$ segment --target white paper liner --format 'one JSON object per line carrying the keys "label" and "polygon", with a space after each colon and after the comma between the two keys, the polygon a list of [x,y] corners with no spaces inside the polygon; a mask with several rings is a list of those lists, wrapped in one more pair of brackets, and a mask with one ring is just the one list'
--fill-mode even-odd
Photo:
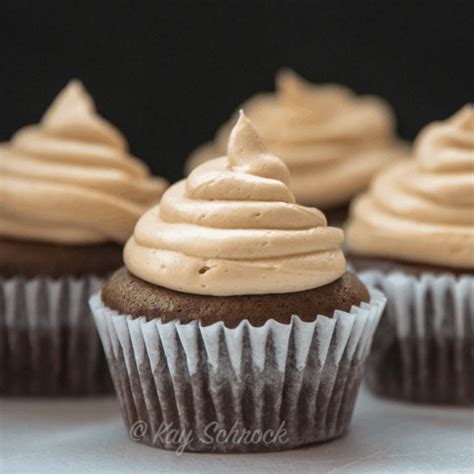
{"label": "white paper liner", "polygon": [[381,289],[387,297],[387,305],[374,339],[372,351],[369,357],[367,371],[367,381],[370,388],[381,395],[418,402],[437,403],[474,404],[474,277],[467,275],[457,277],[452,274],[435,275],[431,273],[423,273],[418,277],[400,272],[384,273],[377,271],[359,272],[359,277],[368,285]]}
{"label": "white paper liner", "polygon": [[89,395],[113,391],[113,387],[108,374],[107,365],[87,300],[103,285],[103,279],[90,274],[79,277],[66,276],[54,279],[46,276],[39,276],[29,279],[18,277],[6,279],[0,278],[0,395]]}
{"label": "white paper liner", "polygon": [[[91,298],[90,303],[104,348],[129,433],[133,439],[161,448],[219,452],[284,450],[308,443],[327,440],[342,435],[348,427],[371,341],[385,303],[384,295],[375,290],[370,290],[371,300],[351,309],[350,313],[336,310],[332,318],[319,315],[314,322],[304,322],[295,315],[287,325],[269,319],[262,327],[254,327],[245,319],[235,328],[226,328],[221,321],[204,327],[196,321],[185,324],[175,321],[163,323],[158,319],[148,320],[119,314],[103,305],[99,292]],[[265,432],[271,428],[275,433],[282,424],[288,436],[280,441],[246,443],[230,440],[218,441],[207,432],[211,423],[221,433],[230,433],[233,427],[242,433],[246,430]],[[163,425],[172,427],[184,436],[190,433],[191,440],[185,443],[161,436]]]}

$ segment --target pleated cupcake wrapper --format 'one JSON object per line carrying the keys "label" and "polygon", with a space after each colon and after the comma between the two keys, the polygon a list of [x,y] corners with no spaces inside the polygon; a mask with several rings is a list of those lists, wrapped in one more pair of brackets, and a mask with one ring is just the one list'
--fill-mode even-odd
{"label": "pleated cupcake wrapper", "polygon": [[104,280],[93,275],[87,275],[77,278],[72,276],[55,279],[43,276],[27,279],[20,277],[0,280],[0,395],[90,395],[113,391],[106,361],[88,303],[89,297],[102,286]]}
{"label": "pleated cupcake wrapper", "polygon": [[387,298],[387,305],[376,333],[367,368],[367,381],[370,388],[377,393],[394,398],[418,402],[437,403],[474,404],[474,277],[466,275],[457,277],[451,274],[447,274],[436,276],[427,272],[417,277],[399,272],[386,274],[376,271],[359,273],[362,280],[367,284],[382,290]]}
{"label": "pleated cupcake wrapper", "polygon": [[127,428],[132,439],[157,447],[176,450],[227,452],[282,450],[308,443],[327,440],[342,435],[348,427],[371,341],[386,300],[380,292],[371,289],[371,300],[347,312],[336,311],[332,318],[319,315],[314,322],[304,322],[294,315],[288,325],[269,320],[261,327],[254,327],[245,319],[235,328],[226,328],[221,321],[205,327],[196,321],[186,324],[175,322],[162,323],[159,319],[148,320],[119,314],[103,305],[99,294],[92,296],[90,303],[105,351]]}

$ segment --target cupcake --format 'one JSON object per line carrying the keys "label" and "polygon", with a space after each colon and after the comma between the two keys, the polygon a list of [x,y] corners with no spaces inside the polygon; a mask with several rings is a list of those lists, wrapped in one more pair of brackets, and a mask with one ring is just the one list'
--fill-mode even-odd
{"label": "cupcake", "polygon": [[[340,224],[345,218],[348,204],[352,197],[366,188],[372,176],[393,160],[405,155],[405,146],[395,137],[395,118],[389,105],[380,98],[369,96],[357,96],[347,88],[339,85],[312,85],[289,70],[284,70],[276,76],[276,93],[255,95],[242,106],[269,149],[286,163],[291,173],[291,183],[297,202],[325,209],[330,223]],[[190,156],[186,165],[188,172],[202,162],[225,154],[228,137],[237,117],[233,117],[219,130],[214,141],[199,148]]]}
{"label": "cupcake", "polygon": [[372,336],[385,302],[382,294],[363,285],[354,274],[346,272],[342,249],[343,231],[329,226],[320,210],[297,205],[289,186],[289,171],[282,161],[268,153],[248,119],[241,115],[229,138],[227,156],[204,163],[165,192],[159,206],[150,209],[140,219],[124,250],[125,267],[116,272],[90,301],[130,436],[134,439],[156,447],[179,450],[221,452],[282,450],[343,435],[348,427]]}
{"label": "cupcake", "polygon": [[372,390],[379,394],[393,398],[426,403],[472,404],[474,400],[474,276],[474,106],[464,108],[447,121],[430,124],[419,134],[414,147],[414,159],[396,166],[379,175],[373,182],[369,191],[354,202],[346,232],[351,264],[362,273],[363,280],[384,290],[388,299],[387,308],[375,338],[373,351],[368,363],[368,383]]}
{"label": "cupcake", "polygon": [[0,144],[1,205],[0,212],[0,394],[69,395],[100,393],[112,389],[106,363],[88,307],[88,297],[99,288],[104,277],[120,267],[123,244],[131,234],[138,217],[147,209],[158,202],[165,187],[164,180],[151,177],[146,167],[128,153],[126,141],[116,128],[96,114],[94,103],[79,81],[71,81],[53,102],[39,124],[21,129],[6,143]]}

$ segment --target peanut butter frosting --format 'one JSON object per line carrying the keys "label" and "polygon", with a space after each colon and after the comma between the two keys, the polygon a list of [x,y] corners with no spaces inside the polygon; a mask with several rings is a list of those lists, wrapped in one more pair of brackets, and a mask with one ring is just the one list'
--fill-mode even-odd
{"label": "peanut butter frosting", "polygon": [[134,226],[141,214],[159,200],[166,186],[165,180],[152,177],[145,165],[128,153],[128,145],[121,133],[113,126],[98,115],[92,99],[79,81],[74,80],[58,95],[38,125],[28,126],[18,131],[9,142],[0,145],[0,180],[2,204],[0,216],[0,236],[17,239],[36,240],[64,244],[92,244],[106,241],[125,242],[131,234]]}
{"label": "peanut butter frosting", "polygon": [[369,191],[354,202],[347,230],[347,243],[351,252],[359,254],[385,257],[420,263],[467,269],[474,269],[474,105],[467,105],[450,119],[428,125],[418,136],[414,149],[414,159],[397,165],[378,176],[374,181]]}
{"label": "peanut butter frosting", "polygon": [[[259,94],[245,103],[243,108],[271,152],[280,157],[289,167],[291,174],[291,185],[298,202],[328,208],[343,204],[367,186],[372,176],[393,159],[406,155],[405,146],[395,138],[395,120],[389,105],[380,98],[368,96],[357,96],[345,87],[337,85],[314,85],[307,82],[291,71],[283,70],[276,76],[276,94]],[[218,131],[214,141],[199,148],[189,157],[186,167],[187,172],[206,160],[224,155],[228,137],[235,119],[235,116]]]}
{"label": "peanut butter frosting", "polygon": [[289,170],[283,162],[267,152],[262,141],[247,118],[242,113],[230,135],[226,156],[209,161],[196,168],[187,178],[171,186],[164,194],[160,203],[145,213],[138,222],[133,235],[126,244],[124,258],[126,266],[131,273],[145,281],[171,289],[188,293],[221,296],[296,292],[325,285],[339,278],[345,272],[345,261],[342,251],[343,231],[327,226],[326,217],[318,210],[295,204],[295,198],[289,186]]}

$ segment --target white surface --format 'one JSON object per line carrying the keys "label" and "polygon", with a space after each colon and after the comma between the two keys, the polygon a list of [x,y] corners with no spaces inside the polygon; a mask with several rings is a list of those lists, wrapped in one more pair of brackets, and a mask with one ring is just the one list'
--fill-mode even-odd
{"label": "white surface", "polygon": [[359,397],[350,433],[343,438],[317,446],[279,453],[244,455],[229,455],[185,453],[179,456],[172,452],[152,448],[129,441],[121,421],[116,400],[110,398],[95,400],[50,400],[0,399],[1,420],[0,429],[0,473],[43,472],[47,473],[88,472],[145,472],[266,473],[324,473],[347,472],[357,473],[446,472],[474,472],[474,410],[410,405],[378,400],[363,390]]}

